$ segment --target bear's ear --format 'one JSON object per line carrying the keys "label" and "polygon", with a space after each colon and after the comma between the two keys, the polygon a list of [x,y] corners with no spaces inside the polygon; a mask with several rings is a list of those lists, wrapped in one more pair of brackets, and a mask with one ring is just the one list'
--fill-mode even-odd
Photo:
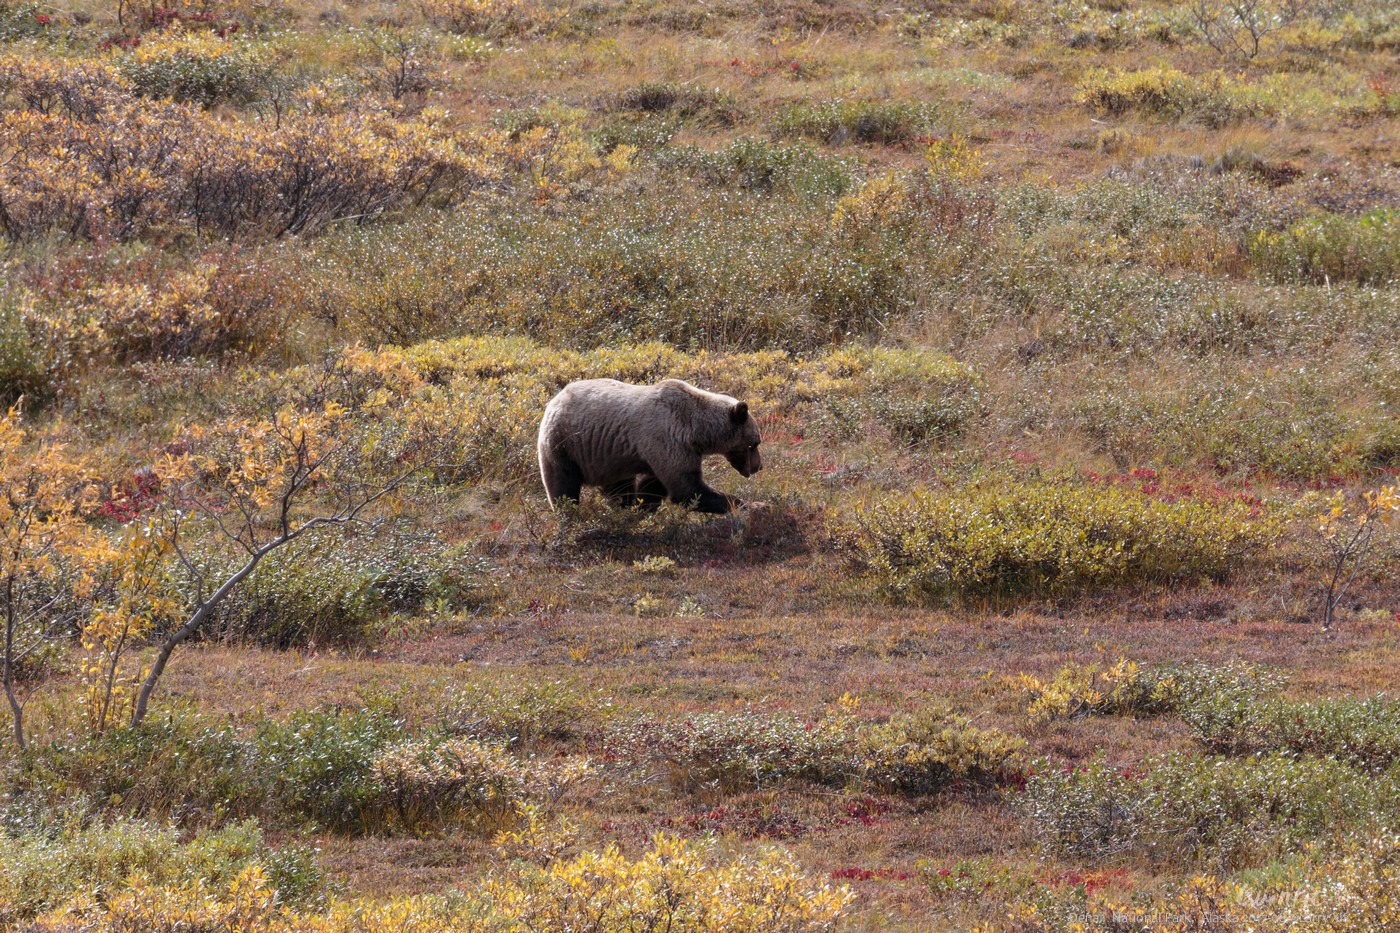
{"label": "bear's ear", "polygon": [[735,424],[742,424],[748,416],[749,410],[747,402],[739,401],[730,410],[731,421]]}

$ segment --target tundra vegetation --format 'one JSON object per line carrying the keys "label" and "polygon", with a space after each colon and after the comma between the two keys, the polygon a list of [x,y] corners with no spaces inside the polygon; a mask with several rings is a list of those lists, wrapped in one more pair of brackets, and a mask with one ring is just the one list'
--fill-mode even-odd
{"label": "tundra vegetation", "polygon": [[[0,716],[0,929],[22,931],[826,931],[1381,931],[1400,921],[1400,523],[1400,7],[1383,0],[918,0],[108,0],[0,0]],[[747,400],[764,430],[764,470],[748,481],[713,462],[711,483],[765,504],[729,518],[613,509],[595,497],[553,514],[535,475],[533,432],[546,401],[568,380],[679,378]]]}

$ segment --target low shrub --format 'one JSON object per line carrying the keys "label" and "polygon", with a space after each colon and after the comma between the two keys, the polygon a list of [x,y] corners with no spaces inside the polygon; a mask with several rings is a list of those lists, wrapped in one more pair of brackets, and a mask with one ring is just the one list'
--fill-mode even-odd
{"label": "low shrub", "polygon": [[263,723],[248,750],[263,784],[270,811],[286,822],[304,822],[346,832],[373,832],[400,829],[413,833],[454,823],[474,830],[508,826],[527,805],[550,805],[591,770],[584,759],[532,760],[508,754],[502,746],[430,732],[414,739],[388,711],[371,709],[345,712],[324,711],[298,712],[286,721]]}
{"label": "low shrub", "polygon": [[736,100],[726,92],[693,86],[663,82],[645,81],[618,92],[609,102],[609,109],[645,113],[668,113],[687,120],[701,118],[726,126],[735,124],[741,116]]}
{"label": "low shrub", "polygon": [[1342,835],[1355,828],[1392,821],[1400,814],[1400,799],[1392,782],[1376,780],[1338,761],[1276,754],[1245,758],[1217,758],[1171,755],[1150,759],[1139,768],[1124,769],[1110,766],[1101,755],[1081,768],[1060,768],[1049,762],[1038,763],[1021,803],[1036,826],[1047,850],[1071,857],[1099,859],[1130,852],[1155,858],[1238,864],[1283,851],[1288,846]]}
{"label": "low shrub", "polygon": [[482,678],[478,676],[466,683],[449,687],[438,701],[435,720],[446,733],[481,740],[505,741],[511,745],[531,746],[543,740],[561,740],[574,738],[598,726],[612,714],[612,701],[598,692],[587,690],[570,681],[543,681],[513,678]]}
{"label": "low shrub", "polygon": [[953,121],[946,108],[927,102],[834,100],[818,103],[804,101],[788,105],[777,112],[770,120],[771,129],[779,135],[815,138],[833,146],[850,142],[889,145],[909,142],[920,136],[944,135],[954,130]]}
{"label": "low shrub", "polygon": [[367,831],[382,827],[381,788],[375,776],[374,764],[384,750],[407,739],[403,724],[385,711],[364,710],[360,711],[302,711],[281,722],[263,721],[253,741],[258,771],[264,783],[262,791],[268,804],[290,822],[306,822],[341,831]]}
{"label": "low shrub", "polygon": [[172,266],[156,253],[118,248],[95,253],[90,250],[62,252],[34,283],[30,328],[45,345],[55,347],[73,367],[203,358],[254,357],[271,350],[285,338],[286,312],[277,303],[265,263],[236,249],[213,249],[195,255],[189,263]]}
{"label": "low shrub", "polygon": [[[305,275],[297,286],[303,306],[352,337],[398,344],[463,333],[514,333],[564,345],[665,341],[684,348],[815,350],[863,335],[884,335],[890,323],[914,313],[930,267],[956,266],[962,224],[945,214],[945,198],[909,198],[896,218],[883,218],[858,243],[832,224],[826,206],[792,198],[737,199],[731,192],[703,187],[682,189],[675,201],[641,198],[622,210],[615,198],[543,212],[531,207],[466,209],[453,215],[347,235],[304,264]],[[909,232],[909,238],[879,235],[895,227]]]}
{"label": "low shrub", "polygon": [[848,716],[838,713],[813,722],[798,717],[752,711],[702,713],[675,719],[640,717],[616,722],[604,732],[604,747],[608,756],[657,770],[683,791],[711,786],[725,792],[762,787],[795,778],[838,784],[853,776],[852,741],[854,724]]}
{"label": "low shrub", "polygon": [[306,539],[269,557],[243,588],[226,601],[208,629],[209,636],[252,641],[282,647],[315,643],[346,643],[361,640],[387,613],[418,610],[430,605],[453,611],[469,604],[478,596],[486,565],[462,547],[448,547],[433,535],[392,533],[363,538]]}
{"label": "low shrub", "polygon": [[85,800],[102,809],[139,816],[174,820],[185,825],[216,824],[228,818],[261,812],[263,789],[249,766],[246,749],[232,723],[178,711],[163,720],[149,719],[137,728],[118,729],[41,744],[35,743],[20,757],[8,783],[12,796],[50,807],[72,800]]}
{"label": "low shrub", "polygon": [[836,522],[833,532],[859,568],[894,599],[923,602],[953,596],[985,596],[1082,592],[1131,584],[1187,578],[1222,578],[1270,546],[1275,534],[1273,520],[1244,503],[1184,499],[1169,501],[1135,489],[1086,485],[1071,481],[984,481],[953,493],[924,490],[887,497],[865,509],[860,518]]}
{"label": "low shrub", "polygon": [[863,776],[877,785],[905,793],[922,794],[933,793],[956,781],[988,784],[997,782],[1016,761],[1025,746],[1024,741],[999,730],[978,728],[968,719],[939,706],[932,706],[913,713],[894,717],[886,723],[863,728],[860,733],[858,754]]}
{"label": "low shrub", "polygon": [[378,802],[390,824],[412,832],[455,824],[475,830],[507,828],[532,805],[552,804],[591,770],[585,758],[539,761],[516,758],[499,746],[460,738],[428,738],[387,747],[372,762],[371,774],[379,789]]}
{"label": "low shrub", "polygon": [[633,861],[614,846],[553,862],[543,869],[520,861],[470,889],[445,896],[430,895],[338,901],[322,912],[301,911],[281,903],[268,877],[256,864],[245,867],[225,892],[197,881],[157,885],[138,877],[101,904],[79,900],[42,916],[28,928],[37,933],[58,933],[73,929],[74,917],[81,917],[83,929],[92,933],[117,933],[134,930],[236,930],[249,933],[428,933],[582,929],[651,931],[672,930],[687,933],[826,933],[836,928],[853,896],[845,887],[835,888],[809,879],[785,853],[769,848],[752,857],[722,862],[710,847],[658,835],[649,849]]}
{"label": "low shrub", "polygon": [[130,82],[136,93],[146,97],[194,104],[206,108],[223,103],[247,105],[254,102],[266,92],[270,73],[249,44],[238,40],[218,37],[208,32],[189,32],[155,37],[142,42],[131,52],[117,59],[117,66]]}
{"label": "low shrub", "polygon": [[135,884],[199,888],[212,897],[226,897],[237,885],[240,875],[250,867],[259,867],[284,903],[302,903],[315,897],[323,881],[314,866],[307,868],[305,850],[293,848],[279,851],[267,848],[256,822],[234,823],[217,830],[203,830],[184,840],[175,828],[122,817],[110,822],[75,820],[34,827],[5,839],[0,856],[0,923],[8,927],[68,906],[104,904]]}
{"label": "low shrub", "polygon": [[1310,217],[1282,231],[1257,233],[1250,242],[1250,257],[1255,267],[1265,276],[1279,282],[1309,282],[1319,284],[1348,281],[1383,286],[1394,282],[1400,275],[1400,209],[1382,208],[1357,216],[1326,214]]}
{"label": "low shrub", "polygon": [[586,853],[539,871],[502,879],[485,889],[491,905],[524,929],[580,929],[591,925],[599,929],[683,930],[704,933],[816,933],[835,929],[852,897],[845,887],[834,888],[807,879],[791,857],[775,849],[761,849],[756,856],[726,863],[715,860],[703,846],[659,834],[641,857],[630,862],[614,844],[597,853]]}
{"label": "low shrub", "polygon": [[829,354],[824,366],[831,374],[863,375],[864,391],[852,393],[834,392],[824,397],[813,416],[814,426],[846,440],[874,429],[887,432],[895,442],[909,446],[954,438],[972,425],[983,412],[981,399],[982,379],[978,372],[943,355],[918,349],[866,348],[851,347]]}
{"label": "low shrub", "polygon": [[1105,7],[1086,4],[1056,7],[1051,15],[1052,22],[1064,32],[1066,47],[1077,50],[1094,49],[1109,51],[1136,48],[1149,42],[1174,46],[1190,33],[1189,11],[1172,7],[1163,9],[1118,7]]}
{"label": "low shrub", "polygon": [[641,112],[624,112],[612,115],[590,134],[591,144],[601,153],[610,154],[638,152],[653,153],[667,147],[683,126],[683,119],[676,114]]}
{"label": "low shrub", "polygon": [[[969,366],[928,350],[852,347],[806,357],[773,350],[754,353],[685,353],[664,344],[650,343],[581,352],[552,348],[519,338],[464,338],[452,341],[426,342],[407,349],[348,350],[338,360],[357,381],[413,399],[415,416],[455,442],[438,473],[439,482],[463,482],[486,477],[526,480],[537,474],[532,440],[543,405],[569,380],[600,377],[647,383],[674,376],[745,398],[761,417],[812,412],[814,400],[840,410],[850,418],[842,430],[879,429],[879,405],[864,406],[840,400],[861,396],[909,394],[940,414],[934,422],[921,424],[919,438],[947,436],[980,411],[981,376]],[[606,536],[647,522],[652,532],[681,531],[689,521],[664,511],[647,516],[612,515],[601,520],[618,524],[600,530]],[[791,533],[770,523],[791,522],[791,513],[776,508],[771,516],[746,524],[745,536]],[[292,370],[267,380],[268,387],[296,378],[306,370]],[[817,414],[813,421],[831,423],[831,418]]]}
{"label": "low shrub", "polygon": [[1349,839],[1336,854],[1324,859],[1286,861],[1272,878],[1255,879],[1245,875],[1227,879],[1201,874],[1152,896],[1135,891],[1130,899],[1117,892],[1076,885],[1040,888],[1034,896],[1018,901],[1002,929],[1007,933],[1120,933],[1124,930],[1190,929],[1195,930],[1248,930],[1254,933],[1296,933],[1318,931],[1333,933],[1369,933],[1382,928],[1400,907],[1400,837],[1385,833]]}
{"label": "low shrub", "polygon": [[24,315],[18,308],[4,301],[4,297],[0,295],[0,405],[7,408],[23,395],[31,400],[42,401],[54,389],[54,378],[51,365],[47,363],[31,332]]}
{"label": "low shrub", "polygon": [[[480,694],[453,710],[465,718],[467,709],[493,709],[502,717],[479,732],[492,732],[492,743],[433,729],[415,738],[387,708],[299,711],[284,720],[261,720],[251,734],[240,734],[233,724],[182,713],[132,729],[116,729],[64,742],[34,743],[15,761],[3,787],[9,801],[8,822],[24,826],[38,814],[76,807],[100,814],[166,819],[176,827],[195,828],[253,816],[278,827],[317,827],[351,834],[402,829],[412,832],[449,823],[477,829],[504,826],[526,807],[550,805],[591,770],[584,759],[526,758],[506,752],[506,726],[519,736],[531,712],[538,714],[536,735],[543,735],[550,719],[549,704],[536,693],[532,712],[510,704],[503,690],[487,698]],[[285,872],[305,874],[306,867],[288,855]],[[530,691],[517,689],[512,696],[529,697]]]}
{"label": "low shrub", "polygon": [[439,28],[457,34],[499,39],[519,37],[546,29],[563,15],[528,0],[417,0],[417,6],[427,20]]}
{"label": "low shrub", "polygon": [[[1300,366],[1286,371],[1203,372],[1189,385],[1173,388],[1112,382],[1079,395],[1068,414],[1097,449],[1124,465],[1146,461],[1167,465],[1211,468],[1221,473],[1263,474],[1296,480],[1313,480],[1356,472],[1387,457],[1389,412],[1378,403],[1365,404],[1373,390],[1343,370]],[[1187,494],[1225,494],[1202,485],[1186,486]]]}
{"label": "low shrub", "polygon": [[1119,115],[1134,111],[1171,120],[1194,120],[1213,128],[1219,128],[1246,118],[1266,113],[1271,109],[1264,96],[1217,71],[1201,77],[1189,76],[1173,68],[1161,66],[1143,70],[1110,72],[1100,68],[1091,69],[1078,86],[1077,101],[1100,113]]}
{"label": "low shrub", "polygon": [[0,42],[13,42],[43,35],[51,26],[51,17],[44,12],[45,8],[39,3],[16,3],[6,2],[0,5]]}
{"label": "low shrub", "polygon": [[1275,696],[1261,696],[1251,690],[1202,695],[1183,705],[1183,716],[1196,740],[1212,751],[1234,754],[1246,754],[1280,751],[1331,758],[1372,773],[1385,772],[1400,762],[1400,700],[1382,694],[1360,699],[1327,699],[1305,702],[1290,702]]}
{"label": "low shrub", "polygon": [[1070,664],[1063,666],[1048,683],[1026,674],[1020,675],[1021,686],[1029,697],[1027,712],[1032,721],[1079,718],[1091,715],[1148,715],[1167,709],[1171,703],[1156,672],[1143,671],[1137,663],[1121,658],[1116,664],[1106,667],[1095,663],[1086,665]]}
{"label": "low shrub", "polygon": [[985,784],[995,783],[1018,758],[1025,743],[997,729],[982,729],[938,704],[876,724],[856,719],[844,702],[814,721],[751,710],[740,713],[704,713],[670,719],[638,718],[617,723],[604,732],[604,746],[611,758],[640,763],[666,776],[680,790],[714,787],[726,792],[766,787],[792,778],[836,786],[865,781],[881,789],[913,794],[931,794],[957,781]]}
{"label": "low shrub", "polygon": [[1092,715],[1125,715],[1137,717],[1176,712],[1191,717],[1199,714],[1207,705],[1245,707],[1272,695],[1283,681],[1262,667],[1244,664],[1213,665],[1202,662],[1181,666],[1144,667],[1122,658],[1112,666],[1068,664],[1061,668],[1048,683],[1022,673],[1019,681],[1029,697],[1027,712],[1033,721],[1075,718]]}
{"label": "low shrub", "polygon": [[697,176],[703,183],[759,192],[790,192],[810,197],[829,197],[843,194],[855,185],[855,167],[840,159],[822,154],[805,144],[777,144],[745,136],[715,151],[692,146],[674,148],[658,154],[657,161],[664,168]]}
{"label": "low shrub", "polygon": [[1059,766],[1049,762],[1035,764],[1036,772],[1028,781],[1022,804],[1025,813],[1036,826],[1044,848],[1076,858],[1105,858],[1123,853],[1138,843],[1146,819],[1144,802],[1134,792],[1139,788],[1131,772],[1111,767],[1100,755],[1084,767]]}

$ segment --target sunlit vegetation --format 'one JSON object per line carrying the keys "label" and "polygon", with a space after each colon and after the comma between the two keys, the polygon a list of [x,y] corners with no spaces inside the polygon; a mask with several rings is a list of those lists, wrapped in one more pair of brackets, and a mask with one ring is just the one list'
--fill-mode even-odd
{"label": "sunlit vegetation", "polygon": [[[1395,927],[1400,821],[1400,587],[1400,173],[1400,12],[1380,0],[852,3],[847,0],[413,0],[0,1],[0,838],[0,928],[30,931],[814,931],[1374,931]],[[544,404],[571,379],[679,379],[747,400],[763,433],[764,470],[745,480],[715,461],[706,478],[751,503],[729,517],[615,508],[598,496],[553,513],[540,490],[533,435]]]}

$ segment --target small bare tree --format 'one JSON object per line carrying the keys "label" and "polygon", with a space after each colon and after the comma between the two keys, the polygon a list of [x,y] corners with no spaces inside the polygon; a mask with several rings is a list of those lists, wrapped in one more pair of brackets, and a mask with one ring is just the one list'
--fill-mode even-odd
{"label": "small bare tree", "polygon": [[1260,54],[1266,38],[1286,28],[1310,13],[1314,0],[1191,0],[1188,6],[1194,26],[1204,41],[1221,56],[1237,56],[1252,60]]}
{"label": "small bare tree", "polygon": [[[333,367],[295,400],[269,403],[260,417],[232,419],[209,428],[189,427],[152,471],[159,485],[143,510],[119,534],[105,537],[105,549],[94,561],[105,582],[104,598],[87,620],[82,631],[93,728],[100,730],[129,709],[129,724],[138,726],[148,713],[151,698],[177,649],[198,633],[273,552],[315,533],[378,525],[392,510],[388,503],[452,448],[452,434],[411,406],[365,389],[342,367]],[[132,668],[124,661],[152,646],[156,649],[149,666]]]}
{"label": "small bare tree", "polygon": [[1369,565],[1375,553],[1378,534],[1400,514],[1400,488],[1391,486],[1365,493],[1356,503],[1349,502],[1343,493],[1339,493],[1330,501],[1328,510],[1318,517],[1317,530],[1322,548],[1322,559],[1323,631],[1329,631],[1334,623],[1338,607],[1359,573]]}
{"label": "small bare tree", "polygon": [[439,69],[422,44],[400,30],[394,29],[369,33],[366,40],[370,48],[370,60],[361,67],[362,79],[365,85],[375,91],[388,94],[396,101],[413,94],[425,94],[435,86]]}
{"label": "small bare tree", "polygon": [[12,734],[18,747],[26,747],[24,712],[28,696],[24,694],[23,666],[48,644],[52,637],[72,625],[73,619],[64,613],[71,581],[63,579],[70,557],[82,548],[84,527],[82,516],[82,468],[67,456],[63,445],[44,440],[34,444],[22,425],[18,405],[0,419],[0,611],[3,615],[3,655],[0,659],[0,678],[12,715]]}

